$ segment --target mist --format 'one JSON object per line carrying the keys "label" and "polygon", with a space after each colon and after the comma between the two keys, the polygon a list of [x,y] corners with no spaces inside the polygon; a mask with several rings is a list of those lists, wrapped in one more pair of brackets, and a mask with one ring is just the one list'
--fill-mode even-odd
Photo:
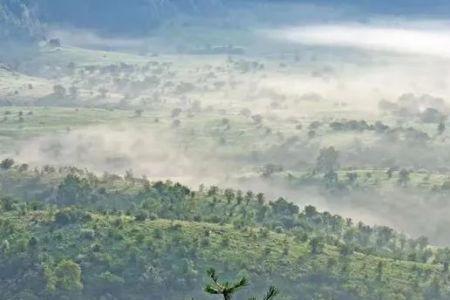
{"label": "mist", "polygon": [[[89,70],[93,60],[81,61],[78,73],[65,69],[72,60],[66,60],[50,71],[51,62],[31,61],[23,69],[30,75],[44,74],[49,80],[47,92],[57,85],[78,87],[77,98],[67,96],[60,105],[90,107],[141,110],[145,113],[164,107],[164,115],[179,107],[181,114],[178,118],[158,117],[167,121],[163,130],[147,126],[143,129],[132,121],[122,121],[121,127],[113,128],[109,125],[76,125],[68,132],[51,132],[18,140],[14,152],[3,154],[33,165],[76,165],[98,172],[117,172],[123,174],[130,169],[136,176],[146,176],[154,180],[168,178],[195,187],[203,183],[235,186],[269,193],[272,198],[284,197],[301,205],[314,204],[321,210],[327,210],[373,224],[391,226],[413,236],[426,235],[437,243],[447,243],[446,233],[434,228],[444,228],[448,215],[432,205],[419,205],[424,198],[409,199],[416,191],[400,189],[373,191],[373,198],[363,197],[358,190],[339,198],[323,194],[316,186],[291,188],[284,181],[279,184],[260,180],[258,171],[268,163],[280,164],[286,172],[307,172],[312,170],[321,147],[334,146],[340,151],[341,168],[348,170],[355,168],[381,169],[390,167],[424,169],[430,172],[441,168],[448,159],[446,152],[447,138],[434,140],[434,125],[425,125],[423,130],[433,140],[424,145],[401,139],[394,145],[383,135],[365,135],[361,132],[333,135],[324,124],[313,139],[307,137],[307,127],[316,121],[323,123],[348,119],[366,120],[373,123],[380,120],[391,127],[418,128],[420,113],[397,117],[394,112],[380,110],[380,101],[397,103],[403,94],[427,95],[441,99],[448,105],[446,98],[450,91],[448,23],[439,20],[422,19],[406,22],[371,17],[370,23],[327,23],[319,17],[309,23],[302,21],[297,27],[292,19],[289,28],[277,22],[269,31],[266,22],[253,20],[234,30],[248,38],[244,43],[239,35],[231,40],[233,45],[211,37],[211,44],[184,41],[176,48],[170,37],[161,35],[170,32],[164,25],[148,36],[103,35],[98,31],[83,28],[67,27],[49,30],[49,39],[56,39],[74,51],[79,48],[104,51],[103,56],[113,52],[140,54],[132,59],[138,62],[133,69],[116,70],[119,63],[106,62],[111,70]],[[196,123],[207,115],[204,111],[211,111],[215,120],[230,119],[230,129],[221,129],[198,136],[188,137],[185,133],[203,126]],[[150,87],[146,83],[138,85],[151,70],[139,61],[158,61],[158,55],[167,63],[161,77]],[[195,85],[181,95],[169,86],[191,81]],[[35,105],[46,106],[57,100],[53,93],[36,99]],[[205,147],[189,147],[185,140],[192,138],[194,143],[201,143],[202,139],[213,138],[213,144]],[[298,133],[286,120],[291,119],[304,127]],[[245,144],[235,136],[252,131]],[[203,112],[193,112],[193,105],[201,102]],[[242,180],[243,174],[254,174],[256,180]],[[327,19],[332,8],[323,8],[323,19]],[[287,4],[276,8],[282,13],[292,7]],[[243,46],[242,54],[232,55],[232,50]],[[262,115],[263,123],[252,121],[254,115]],[[181,130],[173,129],[175,120],[181,121]],[[290,137],[300,139],[295,143],[286,145]],[[241,114],[243,109],[250,109],[249,117]],[[201,49],[203,54],[192,54],[193,49]],[[11,101],[18,101],[12,92],[8,96]],[[267,144],[257,144],[258,140],[267,138]],[[223,27],[211,28],[211,35]],[[403,205],[405,197],[414,202]],[[433,222],[424,228],[431,215]],[[262,132],[268,129],[272,132],[264,136]]]}
{"label": "mist", "polygon": [[66,299],[81,300],[208,299],[209,294],[249,299],[266,294],[267,299],[378,299],[449,300],[450,226],[450,121],[450,5],[445,1],[383,1],[203,0],[141,0],[119,1],[89,0],[0,0],[0,291],[0,299]]}
{"label": "mist", "polygon": [[[394,26],[382,26],[359,24],[350,24],[320,25],[296,27],[282,30],[273,34],[293,42],[309,45],[317,45],[333,47],[344,47],[368,50],[410,54],[427,55],[449,58],[449,52],[450,40],[448,39],[449,25],[444,23],[437,23],[424,28],[415,28],[410,24],[403,24],[400,22]],[[426,20],[421,23],[428,24]]]}

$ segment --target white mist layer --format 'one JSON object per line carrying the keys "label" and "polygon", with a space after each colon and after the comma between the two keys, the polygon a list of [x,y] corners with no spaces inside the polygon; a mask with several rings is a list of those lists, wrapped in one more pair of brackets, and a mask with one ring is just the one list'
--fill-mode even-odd
{"label": "white mist layer", "polygon": [[314,25],[288,28],[276,32],[276,36],[287,40],[291,42],[309,45],[346,47],[360,48],[368,50],[389,51],[400,53],[431,55],[450,58],[450,28],[444,27],[425,29],[414,29],[398,27],[353,25]]}

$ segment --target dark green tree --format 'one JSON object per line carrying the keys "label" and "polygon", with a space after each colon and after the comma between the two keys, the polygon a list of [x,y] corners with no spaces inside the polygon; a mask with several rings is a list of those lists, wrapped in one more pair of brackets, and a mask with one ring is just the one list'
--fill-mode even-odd
{"label": "dark green tree", "polygon": [[210,294],[222,295],[224,298],[224,300],[228,300],[232,299],[233,294],[237,292],[240,289],[248,285],[248,280],[243,276],[238,282],[234,283],[227,282],[223,283],[220,283],[216,274],[216,271],[212,268],[207,270],[207,273],[210,278],[213,281],[205,287],[205,291]]}
{"label": "dark green tree", "polygon": [[[271,286],[264,297],[263,296],[263,300],[270,300],[275,298],[279,293],[279,292],[275,287]],[[256,300],[256,297],[252,297],[248,299],[251,300]]]}
{"label": "dark green tree", "polygon": [[[216,272],[213,268],[207,269],[207,273],[210,278],[213,281],[205,287],[205,291],[210,294],[217,295],[222,295],[224,298],[224,300],[230,300],[235,293],[242,288],[248,286],[248,280],[244,277],[237,281],[238,282],[232,283],[228,282],[220,283]],[[270,300],[274,299],[276,295],[280,292],[274,287],[270,287],[266,294],[263,298],[263,300]],[[248,300],[257,300],[253,297]]]}

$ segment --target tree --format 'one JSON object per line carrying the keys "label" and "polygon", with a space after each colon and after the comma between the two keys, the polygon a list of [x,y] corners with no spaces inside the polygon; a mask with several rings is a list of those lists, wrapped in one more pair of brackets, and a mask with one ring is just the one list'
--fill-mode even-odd
{"label": "tree", "polygon": [[446,129],[445,122],[441,121],[438,126],[438,133],[439,135],[443,134],[443,133],[445,130]]}
{"label": "tree", "polygon": [[228,300],[232,299],[232,295],[242,288],[248,285],[248,280],[243,276],[238,282],[234,283],[224,282],[226,283],[219,283],[215,270],[211,268],[207,272],[208,275],[212,281],[212,282],[205,287],[205,291],[210,294],[222,295],[224,298],[224,300]]}
{"label": "tree", "polygon": [[377,278],[379,280],[381,280],[383,275],[383,273],[384,265],[382,261],[379,261],[376,268]]}
{"label": "tree", "polygon": [[387,175],[389,179],[392,178],[394,170],[393,166],[392,168],[391,166],[386,172]]}
{"label": "tree", "polygon": [[66,96],[66,89],[61,85],[54,85],[53,89],[54,95],[58,97],[63,98]]}
{"label": "tree", "polygon": [[350,172],[346,174],[347,180],[348,178],[349,183],[354,184],[352,183],[356,182],[357,178],[358,178],[358,174],[354,172]]}
{"label": "tree", "polygon": [[261,115],[258,114],[256,115],[251,116],[251,117],[254,122],[254,123],[259,124],[261,123],[263,119]]}
{"label": "tree", "polygon": [[50,39],[47,44],[49,44],[47,45],[53,48],[56,48],[61,47],[61,43],[60,39],[56,38],[52,38],[54,39]]}
{"label": "tree", "polygon": [[79,265],[71,260],[63,260],[59,262],[54,271],[55,288],[56,288],[68,291],[78,291],[83,289],[83,285],[81,281],[81,269]]}
{"label": "tree", "polygon": [[332,171],[327,172],[324,176],[325,185],[329,188],[331,188],[337,185],[338,181],[338,174],[335,172],[331,170]]}
{"label": "tree", "polygon": [[230,204],[233,199],[235,196],[235,194],[233,190],[231,189],[227,189],[224,191],[224,195],[226,199],[228,204]]}
{"label": "tree", "polygon": [[[279,293],[279,292],[275,287],[271,286],[266,294],[263,298],[263,300],[270,300],[275,298]],[[248,299],[251,300],[256,300],[255,296]]]}
{"label": "tree", "polygon": [[136,109],[135,112],[135,117],[141,117],[143,113],[143,110],[141,109]]}
{"label": "tree", "polygon": [[264,204],[264,195],[263,193],[259,193],[256,195],[257,201],[260,205],[262,205]]}
{"label": "tree", "polygon": [[15,163],[13,159],[9,158],[5,158],[7,159],[2,160],[0,164],[0,168],[4,169],[5,170],[10,169],[14,164]]}
{"label": "tree", "polygon": [[421,113],[420,118],[422,122],[427,123],[437,123],[442,121],[445,117],[440,111],[434,108],[428,108],[423,112]]}
{"label": "tree", "polygon": [[411,173],[407,170],[405,169],[401,169],[403,170],[400,170],[399,175],[398,182],[400,186],[406,186],[410,179],[409,174]]}
{"label": "tree", "polygon": [[278,165],[270,163],[263,166],[261,170],[261,176],[266,178],[271,177],[274,173],[283,171],[283,167],[280,165]]}
{"label": "tree", "polygon": [[322,251],[324,246],[322,240],[323,239],[319,237],[315,237],[311,239],[309,245],[310,243],[311,249],[311,254],[320,254]]}
{"label": "tree", "polygon": [[76,99],[78,96],[79,95],[78,88],[74,86],[71,86],[69,89],[69,95],[72,99]]}
{"label": "tree", "polygon": [[171,117],[173,118],[177,118],[182,112],[183,111],[179,108],[174,108],[171,113]]}
{"label": "tree", "polygon": [[323,148],[321,149],[318,157],[316,163],[316,171],[321,172],[327,173],[331,171],[334,171],[338,166],[338,160],[339,154],[335,149],[335,148],[331,146],[332,147]]}
{"label": "tree", "polygon": [[87,179],[79,177],[75,175],[69,174],[64,179],[59,185],[57,191],[56,195],[56,199],[58,203],[66,205],[77,204],[93,200],[92,189]]}
{"label": "tree", "polygon": [[[244,276],[238,281],[234,283],[224,282],[226,283],[220,283],[217,275],[215,270],[212,268],[207,271],[208,276],[213,281],[205,287],[205,291],[210,294],[217,295],[222,295],[224,298],[224,300],[230,300],[235,293],[240,289],[248,285],[248,281]],[[271,300],[275,298],[279,293],[279,292],[275,287],[271,286],[262,300]],[[255,296],[248,299],[251,300],[256,300]]]}

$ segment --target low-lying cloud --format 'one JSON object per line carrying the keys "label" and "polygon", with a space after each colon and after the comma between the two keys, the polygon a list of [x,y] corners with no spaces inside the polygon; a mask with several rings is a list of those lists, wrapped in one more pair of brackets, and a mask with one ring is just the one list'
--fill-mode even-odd
{"label": "low-lying cloud", "polygon": [[194,153],[190,152],[179,144],[176,137],[168,132],[163,135],[159,135],[150,130],[128,126],[118,126],[114,128],[103,126],[93,126],[57,135],[46,135],[27,140],[23,144],[15,157],[20,161],[27,162],[34,166],[42,165],[75,166],[98,172],[109,172],[122,174],[131,169],[135,176],[145,175],[152,180],[164,180],[169,179],[181,182],[185,184],[193,184],[217,182],[217,178],[223,179],[220,175],[227,169],[219,159],[213,155],[200,158]]}
{"label": "low-lying cloud", "polygon": [[444,25],[440,26],[432,26],[428,27],[412,28],[408,26],[374,26],[358,24],[335,24],[331,25],[311,25],[287,28],[276,32],[276,36],[292,42],[308,45],[347,47],[369,50],[385,51],[404,53],[430,55],[450,58],[450,27]]}

